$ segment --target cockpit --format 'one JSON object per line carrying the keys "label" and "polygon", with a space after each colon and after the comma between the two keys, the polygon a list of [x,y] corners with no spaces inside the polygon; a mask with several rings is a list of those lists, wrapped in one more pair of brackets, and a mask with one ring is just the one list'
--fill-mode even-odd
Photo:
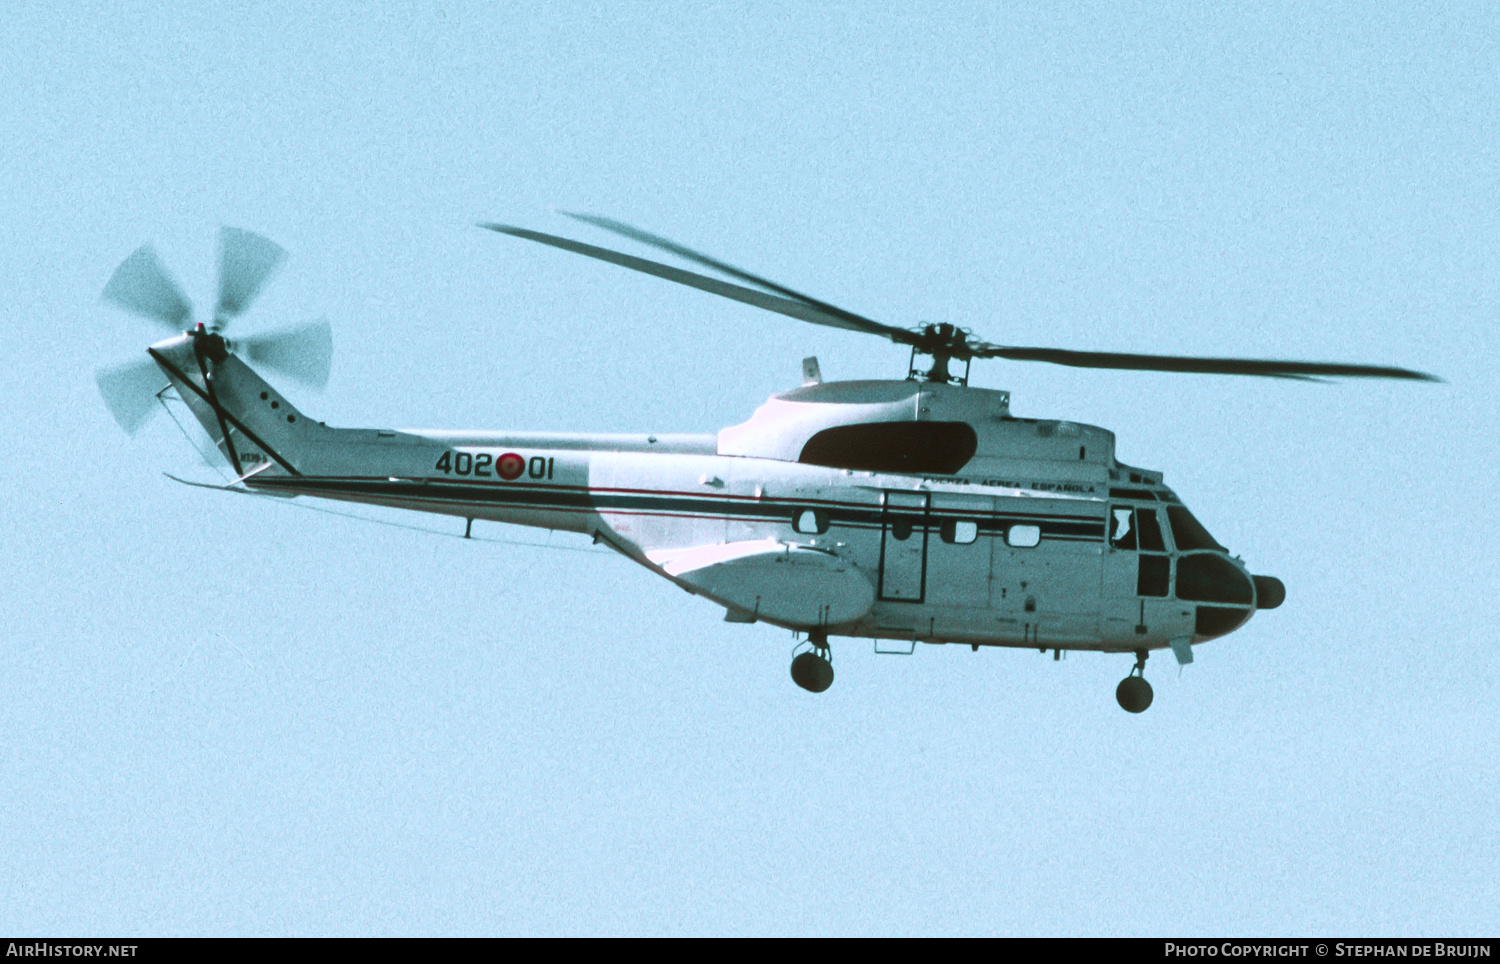
{"label": "cockpit", "polygon": [[1199,641],[1224,636],[1244,624],[1256,609],[1274,609],[1285,600],[1285,586],[1275,577],[1253,576],[1229,558],[1228,552],[1168,489],[1147,490],[1112,490],[1112,498],[1151,499],[1167,502],[1160,506],[1112,504],[1108,525],[1110,548],[1139,553],[1137,594],[1144,598],[1171,596],[1196,605],[1194,637]]}

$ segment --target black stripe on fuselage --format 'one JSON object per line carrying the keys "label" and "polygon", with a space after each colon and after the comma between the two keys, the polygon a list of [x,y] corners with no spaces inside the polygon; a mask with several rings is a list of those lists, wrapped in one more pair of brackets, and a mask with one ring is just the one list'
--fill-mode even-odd
{"label": "black stripe on fuselage", "polygon": [[383,498],[414,502],[523,508],[556,511],[749,519],[761,521],[788,521],[799,512],[814,505],[827,514],[830,525],[880,529],[890,517],[907,517],[914,524],[937,528],[945,519],[977,521],[980,532],[1001,537],[1012,524],[1038,525],[1044,538],[1072,541],[1104,541],[1106,520],[1100,517],[1001,512],[981,515],[954,509],[927,511],[888,510],[881,506],[806,499],[774,499],[730,496],[710,497],[674,492],[649,493],[631,490],[587,489],[550,486],[477,484],[439,480],[401,480],[357,478],[312,478],[304,476],[293,479],[258,477],[245,483],[254,488],[282,488],[313,496]]}

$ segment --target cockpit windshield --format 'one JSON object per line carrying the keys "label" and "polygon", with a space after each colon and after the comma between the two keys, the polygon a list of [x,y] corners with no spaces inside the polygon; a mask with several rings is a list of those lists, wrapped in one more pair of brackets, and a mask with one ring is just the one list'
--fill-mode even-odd
{"label": "cockpit windshield", "polygon": [[1167,512],[1172,533],[1178,551],[1205,550],[1228,551],[1219,544],[1185,507],[1180,505],[1168,505]]}

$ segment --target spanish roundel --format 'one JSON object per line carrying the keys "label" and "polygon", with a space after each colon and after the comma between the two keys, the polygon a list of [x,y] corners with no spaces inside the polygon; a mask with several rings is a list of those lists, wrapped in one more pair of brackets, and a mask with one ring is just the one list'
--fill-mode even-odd
{"label": "spanish roundel", "polygon": [[496,462],[496,471],[501,478],[508,481],[518,478],[525,469],[525,460],[521,455],[512,452],[501,455]]}

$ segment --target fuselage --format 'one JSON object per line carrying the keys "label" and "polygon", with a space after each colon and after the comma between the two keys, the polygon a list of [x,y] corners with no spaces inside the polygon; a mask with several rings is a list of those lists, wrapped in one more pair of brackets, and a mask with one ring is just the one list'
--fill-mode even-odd
{"label": "fuselage", "polygon": [[152,353],[248,488],[268,493],[314,496],[497,522],[584,533],[726,609],[728,618],[836,635],[925,642],[1114,651],[1176,649],[1230,632],[1273,601],[1279,582],[1251,577],[1195,520],[1157,473],[1118,464],[1111,432],[1090,425],[1011,417],[1008,393],[917,381],[812,384],[773,397],[746,422],[712,435],[601,435],[330,428],[307,418],[235,356],[204,361],[186,336],[154,345]]}

